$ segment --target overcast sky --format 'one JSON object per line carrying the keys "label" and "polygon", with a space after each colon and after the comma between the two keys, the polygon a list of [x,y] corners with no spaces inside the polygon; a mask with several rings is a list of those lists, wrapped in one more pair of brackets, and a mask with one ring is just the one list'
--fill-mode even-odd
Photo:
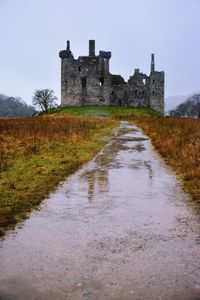
{"label": "overcast sky", "polygon": [[200,90],[200,0],[103,0],[99,1],[95,0],[0,0],[0,93],[12,96],[20,96],[31,105],[34,89],[48,88],[53,89],[60,100],[60,60],[58,56],[59,50],[66,49],[66,39],[71,40],[71,49],[75,57],[88,54],[88,39],[96,39],[96,51],[105,50],[112,52],[111,65],[111,73],[120,74],[127,80],[133,73],[134,68],[139,68],[145,73],[150,74],[150,54],[155,52],[156,66],[157,70],[164,70],[166,74],[166,96],[189,94]]}

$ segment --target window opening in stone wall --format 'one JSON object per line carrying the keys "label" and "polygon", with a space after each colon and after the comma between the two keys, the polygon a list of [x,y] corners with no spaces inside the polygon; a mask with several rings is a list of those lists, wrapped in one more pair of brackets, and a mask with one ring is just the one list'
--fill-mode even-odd
{"label": "window opening in stone wall", "polygon": [[143,83],[145,86],[146,82],[146,79],[143,79]]}
{"label": "window opening in stone wall", "polygon": [[79,65],[78,70],[80,73],[81,71],[81,67]]}
{"label": "window opening in stone wall", "polygon": [[99,80],[100,82],[100,86],[103,86],[104,84],[104,78],[102,76]]}
{"label": "window opening in stone wall", "polygon": [[154,78],[152,83],[155,84],[155,81]]}
{"label": "window opening in stone wall", "polygon": [[87,82],[87,78],[86,77],[82,77],[81,82],[83,90],[84,89],[86,89]]}
{"label": "window opening in stone wall", "polygon": [[111,93],[112,97],[114,95],[114,91],[112,91]]}
{"label": "window opening in stone wall", "polygon": [[138,95],[138,91],[136,89],[135,94],[136,97]]}
{"label": "window opening in stone wall", "polygon": [[143,96],[145,93],[145,91],[142,91]]}
{"label": "window opening in stone wall", "polygon": [[154,90],[152,94],[155,95],[155,91]]}

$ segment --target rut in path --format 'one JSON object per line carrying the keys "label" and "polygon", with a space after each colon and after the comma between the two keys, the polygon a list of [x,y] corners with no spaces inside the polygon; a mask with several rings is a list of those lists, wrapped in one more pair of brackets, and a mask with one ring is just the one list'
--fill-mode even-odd
{"label": "rut in path", "polygon": [[123,121],[117,136],[90,162],[66,180],[58,190],[42,203],[40,211],[35,211],[27,221],[14,232],[7,235],[4,240],[0,242],[0,300],[46,300],[57,299],[94,300],[165,299],[200,299],[200,226],[198,218],[188,204],[189,196],[182,191],[181,186],[173,172],[166,166],[155,152],[148,138],[137,128]]}

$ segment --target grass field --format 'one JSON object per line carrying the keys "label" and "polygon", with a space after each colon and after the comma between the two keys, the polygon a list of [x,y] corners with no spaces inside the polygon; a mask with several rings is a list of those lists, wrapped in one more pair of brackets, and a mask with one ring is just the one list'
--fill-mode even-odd
{"label": "grass field", "polygon": [[91,159],[108,141],[112,135],[112,129],[117,126],[115,121],[99,119],[91,119],[83,117],[75,117],[67,115],[52,115],[50,116],[43,116],[24,119],[0,120],[0,235],[3,235],[5,229],[12,227],[19,221],[26,217],[27,213],[52,191],[53,191],[60,181],[73,172],[82,164]]}
{"label": "grass field", "polygon": [[129,108],[113,106],[87,106],[85,107],[72,107],[52,110],[48,115],[23,119],[0,120],[0,235],[3,235],[6,229],[14,227],[16,223],[27,217],[27,213],[39,204],[50,192],[54,190],[61,181],[76,170],[84,163],[92,158],[111,138],[113,129],[118,125],[118,119],[129,120],[135,123],[144,130],[146,134],[150,136],[155,147],[165,159],[177,172],[183,179],[185,190],[192,194],[196,208],[200,208],[200,120],[185,120],[160,117],[158,113],[151,110]]}

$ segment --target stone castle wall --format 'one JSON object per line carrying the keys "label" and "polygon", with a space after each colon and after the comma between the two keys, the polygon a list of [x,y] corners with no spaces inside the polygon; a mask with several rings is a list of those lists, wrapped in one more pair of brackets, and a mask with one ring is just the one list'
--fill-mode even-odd
{"label": "stone castle wall", "polygon": [[109,68],[109,63],[111,56],[111,52],[100,51],[98,56],[95,54],[95,41],[91,40],[89,43],[89,56],[80,56],[76,61],[70,49],[70,41],[67,42],[67,49],[60,51],[59,55],[61,59],[61,106],[76,105],[102,105],[100,104],[109,105],[125,105],[135,107],[150,107],[164,114],[164,72],[159,72],[155,71],[154,55],[152,55],[151,66],[151,72],[149,76],[140,72],[139,69],[135,69],[135,73],[129,79],[127,83],[124,80],[120,75],[111,75]]}

